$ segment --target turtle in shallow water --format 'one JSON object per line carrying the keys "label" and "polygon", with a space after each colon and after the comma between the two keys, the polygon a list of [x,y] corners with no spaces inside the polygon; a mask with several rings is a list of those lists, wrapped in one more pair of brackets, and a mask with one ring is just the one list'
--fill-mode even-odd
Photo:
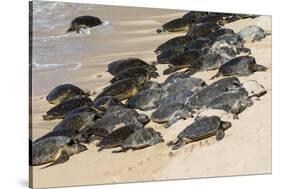
{"label": "turtle in shallow water", "polygon": [[206,108],[217,109],[223,110],[225,111],[233,114],[233,119],[238,119],[238,114],[245,110],[248,107],[253,105],[253,101],[249,98],[248,93],[244,88],[239,89],[241,90],[231,92],[227,92],[220,95],[211,100],[206,106]]}
{"label": "turtle in shallow water", "polygon": [[155,53],[159,54],[161,52],[168,50],[178,51],[182,51],[188,42],[189,41],[187,37],[185,36],[177,36],[179,37],[175,37],[171,39],[170,39],[167,41],[158,46],[154,51]]}
{"label": "turtle in shallow water", "polygon": [[192,40],[190,39],[195,39],[200,37],[204,37],[211,33],[216,31],[222,29],[221,26],[218,25],[214,23],[210,23],[206,22],[204,23],[202,23],[194,24],[191,28],[187,33],[186,35],[187,39]]}
{"label": "turtle in shallow water", "polygon": [[128,98],[133,95],[136,94],[140,86],[139,85],[136,80],[129,78],[115,82],[114,84],[113,84],[107,87],[96,97],[97,99],[104,96],[111,96],[120,101],[121,101]]}
{"label": "turtle in shallow water", "polygon": [[230,76],[234,75],[247,76],[253,74],[254,72],[261,71],[266,71],[267,69],[268,68],[262,65],[256,64],[255,58],[251,56],[240,56],[230,60],[219,67],[217,74],[212,77],[211,79],[213,79],[220,76]]}
{"label": "turtle in shallow water", "polygon": [[136,150],[142,149],[147,147],[152,146],[159,143],[164,142],[164,140],[161,135],[161,133],[156,131],[152,128],[144,128],[136,131],[132,134],[124,141],[122,142],[120,146],[123,149],[116,151],[112,151],[112,153],[127,152],[129,149]]}
{"label": "turtle in shallow water", "polygon": [[90,95],[90,93],[84,91],[78,87],[72,84],[63,84],[61,85],[60,85],[51,90],[51,92],[46,96],[46,100],[51,104],[58,104],[63,102],[64,101],[68,100],[72,98],[82,97],[86,97]]}
{"label": "turtle in shallow water", "polygon": [[213,99],[222,94],[226,92],[234,91],[238,91],[242,86],[238,78],[234,77],[230,77],[228,78],[224,78],[217,81],[211,84],[196,92],[193,96],[189,98],[187,104],[188,104],[193,108],[199,109],[205,106]]}
{"label": "turtle in shallow water", "polygon": [[189,50],[191,51],[186,51],[175,57],[170,60],[169,61],[169,68],[165,69],[163,72],[164,75],[166,75],[174,72],[181,69],[191,67],[196,67],[200,66],[198,59],[202,54],[200,50]]}
{"label": "turtle in shallow water", "polygon": [[162,91],[158,89],[149,89],[138,92],[137,94],[136,94],[130,97],[127,102],[129,108],[139,109],[144,111],[153,109],[157,107],[161,97],[162,93]]}
{"label": "turtle in shallow water", "polygon": [[114,78],[109,82],[114,83],[121,80],[129,78],[136,80],[137,80],[137,83],[143,84],[143,83],[152,78],[156,78],[160,75],[157,72],[153,71],[152,72],[144,68],[140,67],[133,67],[124,70],[120,72],[116,75],[115,74]]}
{"label": "turtle in shallow water", "polygon": [[73,155],[87,150],[87,147],[81,144],[73,143],[72,139],[68,137],[62,136],[55,136],[57,137],[52,137],[41,140],[32,144],[32,164],[33,166],[42,165],[48,163],[52,163],[44,168],[57,164],[62,163],[63,163],[69,160],[69,157]]}
{"label": "turtle in shallow water", "polygon": [[164,106],[160,106],[157,110],[153,112],[151,116],[151,120],[157,123],[163,124],[164,127],[167,128],[169,127],[180,119],[186,119],[194,116],[192,114],[194,113],[190,107],[183,104],[176,103],[174,104],[169,104]]}
{"label": "turtle in shallow water", "polygon": [[67,114],[74,109],[83,106],[88,106],[92,105],[92,100],[89,98],[86,97],[82,98],[76,98],[65,101],[55,106],[48,111],[47,111],[46,115],[44,115],[42,116],[44,120],[59,119],[64,118],[66,114]]}
{"label": "turtle in shallow water", "polygon": [[156,31],[157,33],[166,32],[174,32],[187,31],[190,27],[192,24],[193,23],[189,20],[181,18],[177,18],[177,19],[172,20],[168,22],[163,25],[162,24],[162,29],[157,29]]}
{"label": "turtle in shallow water", "polygon": [[125,126],[117,129],[111,133],[101,139],[101,141],[95,146],[99,147],[98,151],[100,151],[104,149],[114,148],[120,146],[129,136],[135,132],[134,125],[133,127],[129,126]]}
{"label": "turtle in shallow water", "polygon": [[255,25],[251,25],[249,26],[248,26],[239,31],[238,33],[241,37],[243,39],[247,41],[255,42],[256,41],[260,41],[264,38],[269,35],[272,35],[269,33],[264,31],[261,27]]}
{"label": "turtle in shallow water", "polygon": [[219,141],[223,139],[225,134],[224,133],[225,130],[231,127],[231,122],[227,122],[223,121],[217,116],[212,116],[210,117],[204,117],[196,119],[193,123],[188,126],[182,131],[181,131],[177,137],[177,141],[175,142],[170,142],[169,141],[168,146],[172,146],[172,150],[174,150],[178,149],[187,144],[190,143],[204,139],[212,136],[216,136],[216,140]]}
{"label": "turtle in shallow water", "polygon": [[109,63],[107,72],[111,73],[110,74],[115,76],[116,75],[120,72],[126,69],[134,67],[141,67],[147,69],[147,70],[152,72],[157,70],[157,68],[153,65],[149,64],[142,60],[138,58],[125,58],[127,59],[122,59]]}
{"label": "turtle in shallow water", "polygon": [[74,19],[72,21],[68,30],[67,31],[67,32],[71,32],[76,31],[78,34],[80,31],[80,29],[91,28],[102,24],[102,22],[99,18],[92,16],[84,15],[86,16],[81,16],[77,17]]}

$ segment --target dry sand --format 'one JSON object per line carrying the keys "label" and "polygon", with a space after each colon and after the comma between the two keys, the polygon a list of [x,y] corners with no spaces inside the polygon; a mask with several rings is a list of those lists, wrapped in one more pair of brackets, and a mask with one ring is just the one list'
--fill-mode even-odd
{"label": "dry sand", "polygon": [[[259,101],[255,101],[253,106],[247,109],[239,116],[240,120],[232,120],[231,116],[224,116],[224,120],[231,121],[233,125],[232,129],[227,130],[225,138],[220,142],[216,142],[215,138],[211,138],[187,145],[176,151],[172,151],[163,143],[138,151],[128,151],[127,153],[111,154],[111,150],[97,151],[94,143],[88,146],[89,150],[80,154],[71,157],[69,161],[63,164],[44,169],[40,166],[33,168],[33,187],[46,187],[84,185],[128,182],[191,178],[253,174],[271,173],[271,98],[272,94],[271,83],[272,64],[271,57],[271,35],[259,42],[245,44],[252,49],[252,53],[258,63],[270,68],[265,72],[258,72],[248,77],[238,77],[242,82],[252,79],[259,81],[268,92]],[[81,68],[71,81],[84,89],[94,89],[98,92],[107,84],[111,77],[105,71],[109,62],[120,58],[131,57],[138,57],[148,61],[154,61],[156,57],[153,51],[159,44],[175,36],[185,35],[182,33],[170,33],[156,34],[155,30],[164,22],[185,14],[180,11],[170,10],[150,11],[145,15],[140,15],[136,21],[128,16],[124,16],[127,9],[123,7],[123,18],[111,23],[116,29],[116,39],[111,39],[112,47],[96,55],[90,55],[84,59],[87,64]],[[34,139],[52,130],[59,121],[43,121],[41,116],[51,107],[42,96],[32,96],[32,123],[33,129],[32,134]],[[192,119],[179,121],[171,127],[167,129],[151,121],[146,127],[152,127],[161,132],[166,142],[175,139],[178,133],[194,120]],[[271,33],[271,16],[262,16],[257,18],[238,21],[225,26],[238,31],[248,25],[258,25]],[[216,71],[198,73],[193,76],[203,78],[209,85],[209,78],[214,75]],[[160,74],[167,65],[159,65]],[[162,81],[167,77],[162,75],[156,81]],[[147,9],[140,9],[135,9],[144,13]],[[101,78],[96,77],[100,74]]]}

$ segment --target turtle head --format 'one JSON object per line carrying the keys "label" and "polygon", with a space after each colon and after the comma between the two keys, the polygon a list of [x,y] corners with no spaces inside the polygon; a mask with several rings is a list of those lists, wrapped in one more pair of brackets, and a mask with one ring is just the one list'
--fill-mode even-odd
{"label": "turtle head", "polygon": [[262,65],[256,64],[255,65],[254,70],[257,71],[266,71],[267,69],[268,68]]}
{"label": "turtle head", "polygon": [[145,124],[149,122],[150,120],[149,116],[148,116],[144,114],[138,114],[137,118],[138,120],[139,121],[143,124]]}
{"label": "turtle head", "polygon": [[223,121],[222,120],[221,126],[223,130],[226,130],[232,126],[231,122]]}

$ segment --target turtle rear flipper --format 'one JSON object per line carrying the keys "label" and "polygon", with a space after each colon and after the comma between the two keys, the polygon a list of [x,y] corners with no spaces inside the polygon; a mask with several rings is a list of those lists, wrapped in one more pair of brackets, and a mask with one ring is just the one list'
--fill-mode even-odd
{"label": "turtle rear flipper", "polygon": [[69,160],[69,157],[66,152],[62,152],[61,155],[50,164],[40,169],[44,169],[51,166],[55,166],[53,165],[64,163]]}

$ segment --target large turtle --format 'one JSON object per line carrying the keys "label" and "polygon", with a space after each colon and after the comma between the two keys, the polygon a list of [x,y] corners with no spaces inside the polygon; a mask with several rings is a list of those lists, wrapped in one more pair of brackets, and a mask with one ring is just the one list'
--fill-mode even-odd
{"label": "large turtle", "polygon": [[98,151],[100,151],[104,149],[114,148],[120,146],[129,136],[135,132],[134,125],[133,127],[129,126],[125,126],[117,129],[111,133],[101,139],[101,141],[95,146],[99,147]]}
{"label": "large turtle", "polygon": [[160,75],[157,72],[153,71],[152,72],[144,68],[140,67],[132,67],[134,68],[129,68],[124,70],[120,72],[116,75],[115,74],[114,78],[109,82],[114,83],[120,80],[122,80],[128,78],[130,78],[138,81],[137,83],[143,84],[145,82],[151,78],[156,78]]}
{"label": "large turtle", "polygon": [[91,28],[102,24],[102,22],[99,18],[92,16],[84,15],[86,16],[81,16],[77,17],[73,20],[72,21],[68,30],[66,31],[69,32],[76,31],[78,34],[80,31],[80,29],[85,28]]}
{"label": "large turtle", "polygon": [[169,68],[165,69],[163,72],[164,75],[166,75],[181,69],[191,67],[195,67],[200,66],[197,60],[202,54],[200,50],[189,50],[191,51],[186,51],[175,57],[170,60],[169,61]]}
{"label": "large turtle", "polygon": [[186,119],[190,117],[193,117],[192,113],[194,113],[190,107],[183,104],[176,103],[174,104],[169,104],[164,106],[160,106],[157,110],[153,112],[151,116],[151,120],[157,123],[159,123],[163,124],[164,127],[167,128],[169,127],[180,119]]}
{"label": "large turtle", "polygon": [[164,51],[172,49],[172,50],[177,51],[181,51],[185,47],[189,40],[188,39],[186,36],[177,36],[179,37],[175,37],[171,39],[170,39],[167,41],[158,46],[154,51],[155,53],[159,53]]}
{"label": "large turtle", "polygon": [[155,66],[156,65],[153,65],[149,64],[142,60],[138,58],[124,58],[126,59],[122,59],[115,61],[111,62],[108,66],[108,68],[107,72],[108,72],[112,75],[116,75],[120,72],[126,69],[134,67],[140,67],[145,68],[150,71],[155,71],[157,70]]}
{"label": "large turtle", "polygon": [[182,131],[181,131],[177,137],[177,141],[175,142],[170,142],[169,141],[168,146],[172,146],[172,150],[175,150],[189,143],[201,140],[212,136],[216,136],[216,140],[219,141],[223,139],[225,134],[224,133],[225,130],[231,127],[231,122],[227,122],[223,121],[217,116],[212,116],[210,117],[205,117],[199,118],[194,122],[188,126]]}
{"label": "large turtle", "polygon": [[49,94],[46,96],[46,100],[51,104],[58,104],[66,100],[73,98],[81,97],[85,97],[90,95],[90,92],[86,92],[81,89],[78,87],[72,84],[64,84],[60,85],[51,90]]}
{"label": "large turtle", "polygon": [[87,147],[81,144],[73,143],[72,139],[68,137],[62,136],[55,136],[57,137],[52,137],[41,140],[32,144],[32,164],[33,166],[40,165],[53,162],[49,165],[45,167],[45,168],[53,165],[66,162],[66,161],[70,159],[68,158],[73,155],[84,151],[87,150]]}
{"label": "large turtle", "polygon": [[220,95],[211,100],[206,106],[206,108],[216,109],[220,109],[233,114],[233,118],[236,119],[238,119],[238,114],[245,110],[248,107],[253,105],[253,101],[248,97],[248,95],[247,91],[243,88],[239,89],[241,90],[231,92],[227,92]]}
{"label": "large turtle", "polygon": [[194,24],[191,28],[187,33],[186,36],[189,40],[207,36],[208,34],[216,31],[221,29],[221,26],[218,25],[214,23],[210,23],[206,22],[204,23],[202,23]]}
{"label": "large turtle", "polygon": [[268,68],[262,65],[256,64],[255,58],[251,56],[240,56],[230,60],[219,67],[219,69],[216,75],[215,75],[210,79],[213,79],[220,76],[230,76],[234,75],[247,76],[253,74],[254,72],[261,71],[266,71],[267,69]]}
{"label": "large turtle", "polygon": [[191,97],[188,100],[188,104],[194,108],[198,109],[203,107],[207,105],[211,100],[220,95],[226,92],[235,91],[239,90],[242,86],[238,78],[234,77],[230,77],[228,78],[224,78],[213,83],[208,86],[205,87],[197,92]]}
{"label": "large turtle", "polygon": [[59,119],[63,118],[64,116],[74,109],[83,106],[88,105],[92,105],[92,100],[89,98],[85,97],[83,98],[76,98],[65,101],[55,106],[48,111],[47,111],[46,115],[44,115],[42,116],[44,120]]}
{"label": "large turtle", "polygon": [[152,146],[159,143],[164,142],[160,132],[156,132],[153,128],[144,128],[136,131],[132,134],[124,141],[122,142],[120,147],[123,149],[116,151],[112,151],[112,153],[126,152],[127,151],[130,149],[135,150],[142,149],[147,147]]}
{"label": "large turtle", "polygon": [[104,89],[96,98],[99,98],[105,96],[111,96],[115,98],[120,101],[121,101],[128,98],[133,95],[138,91],[139,84],[136,80],[129,78],[115,82],[114,84],[113,84],[105,88]]}
{"label": "large turtle", "polygon": [[261,27],[255,25],[252,25],[248,26],[239,31],[239,33],[238,33],[241,37],[243,39],[247,41],[255,42],[256,41],[260,41],[264,38],[269,35],[272,35],[269,33],[264,31]]}
{"label": "large turtle", "polygon": [[166,32],[174,32],[187,31],[192,24],[193,23],[189,20],[181,18],[177,18],[177,19],[172,20],[168,22],[163,25],[162,24],[162,29],[157,29],[156,31],[157,33]]}
{"label": "large turtle", "polygon": [[158,105],[158,101],[159,103],[162,93],[162,91],[158,89],[149,89],[138,92],[137,94],[136,94],[130,97],[127,102],[128,106],[128,107],[137,109],[144,110],[144,111],[156,108]]}

